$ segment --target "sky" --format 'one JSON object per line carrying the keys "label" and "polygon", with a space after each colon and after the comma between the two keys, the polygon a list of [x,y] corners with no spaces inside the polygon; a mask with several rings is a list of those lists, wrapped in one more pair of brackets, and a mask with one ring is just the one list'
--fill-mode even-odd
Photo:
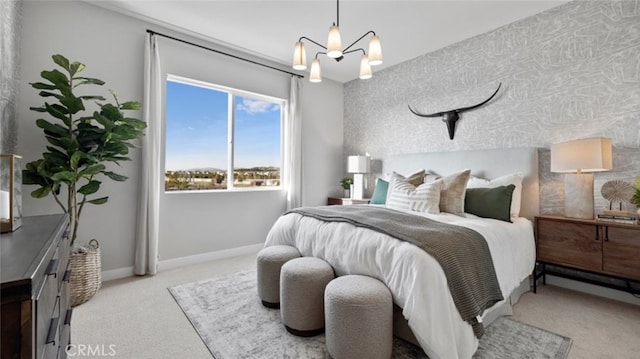
{"label": "sky", "polygon": [[[185,170],[199,168],[212,168],[226,169],[228,162],[228,99],[229,93],[167,80],[166,121],[166,160],[165,167],[166,171]],[[281,166],[281,108],[279,104],[243,97],[235,96],[235,168],[262,166]]]}

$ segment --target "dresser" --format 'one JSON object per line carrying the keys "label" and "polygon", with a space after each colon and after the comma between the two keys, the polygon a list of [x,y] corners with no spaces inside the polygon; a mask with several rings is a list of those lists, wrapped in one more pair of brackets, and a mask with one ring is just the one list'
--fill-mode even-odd
{"label": "dresser", "polygon": [[537,216],[535,220],[536,246],[537,260],[542,266],[542,272],[536,275],[536,279],[541,276],[545,276],[548,272],[545,264],[552,264],[614,277],[631,281],[640,282],[640,225],[615,223],[594,220],[574,219],[558,216]]}
{"label": "dresser", "polygon": [[65,348],[70,343],[70,328],[71,316],[69,284],[70,272],[69,268],[70,248],[70,240],[68,234],[68,218],[66,214],[24,217],[22,226],[14,232],[2,234],[0,238],[1,272],[1,358],[66,358]]}

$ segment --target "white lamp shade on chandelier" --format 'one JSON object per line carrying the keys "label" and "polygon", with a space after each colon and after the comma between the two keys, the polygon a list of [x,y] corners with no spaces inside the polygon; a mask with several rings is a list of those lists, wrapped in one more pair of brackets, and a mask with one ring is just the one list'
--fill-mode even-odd
{"label": "white lamp shade on chandelier", "polygon": [[[354,52],[362,52],[359,79],[368,79],[372,77],[372,71],[371,66],[381,65],[383,61],[380,39],[374,31],[369,31],[343,49],[341,35],[339,29],[339,0],[336,0],[337,4],[337,12],[336,21],[330,26],[326,46],[319,43],[304,36],[300,37],[294,48],[293,67],[296,70],[306,70],[307,66],[306,53],[303,40],[307,40],[326,51],[320,51],[316,53],[311,66],[310,82],[321,82],[322,80],[319,60],[318,55],[323,54],[338,61],[342,60],[344,56]],[[362,48],[353,48],[358,42],[371,34],[373,35],[369,41],[368,53]]]}
{"label": "white lamp shade on chandelier", "polygon": [[306,51],[304,45],[301,41],[298,41],[295,46],[293,62],[293,68],[296,70],[306,70],[307,66]]}
{"label": "white lamp shade on chandelier", "polygon": [[342,48],[342,44],[341,37],[338,26],[337,27],[335,24],[330,27],[328,36],[327,45],[327,56],[331,58],[337,58],[341,57],[343,53]]}
{"label": "white lamp shade on chandelier", "polygon": [[612,170],[612,149],[611,140],[607,138],[589,138],[555,144],[551,146],[551,172],[567,173],[564,178],[565,184],[565,217],[592,219],[594,212],[594,201],[593,188],[594,178],[592,172],[599,172]]}

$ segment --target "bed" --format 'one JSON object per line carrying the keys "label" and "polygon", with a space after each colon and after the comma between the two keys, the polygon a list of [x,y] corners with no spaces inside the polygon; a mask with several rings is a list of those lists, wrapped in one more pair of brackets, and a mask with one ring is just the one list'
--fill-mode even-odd
{"label": "bed", "polygon": [[[371,276],[384,282],[391,291],[398,313],[398,319],[394,325],[394,334],[421,346],[429,358],[471,358],[478,345],[478,339],[471,325],[463,319],[454,302],[442,267],[434,257],[411,243],[398,240],[384,233],[344,222],[324,222],[316,218],[295,213],[289,213],[279,218],[268,234],[265,245],[290,245],[296,247],[302,255],[322,258],[332,265],[337,275],[362,274]],[[500,290],[504,299],[484,311],[477,319],[485,326],[501,315],[511,314],[511,307],[521,294],[529,289],[529,276],[535,264],[535,248],[532,219],[538,212],[538,150],[534,148],[517,148],[468,151],[421,153],[397,155],[384,161],[383,174],[394,171],[406,175],[422,168],[442,177],[469,168],[473,177],[491,180],[515,173],[523,175],[519,216],[511,219],[512,222],[483,218],[470,214],[457,215],[449,213],[435,214],[395,208],[399,211],[471,229],[484,237],[490,252]]]}

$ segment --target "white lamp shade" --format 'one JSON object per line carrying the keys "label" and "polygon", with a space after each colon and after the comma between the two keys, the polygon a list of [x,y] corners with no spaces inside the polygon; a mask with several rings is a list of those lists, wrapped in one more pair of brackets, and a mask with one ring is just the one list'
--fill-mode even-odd
{"label": "white lamp shade", "polygon": [[348,156],[347,163],[347,172],[352,173],[368,173],[370,170],[370,156],[365,156],[355,155],[353,156]]}
{"label": "white lamp shade", "polygon": [[607,138],[589,138],[555,144],[551,146],[551,172],[568,173],[591,172],[597,172],[612,170],[612,149],[611,140]]}
{"label": "white lamp shade", "polygon": [[382,64],[383,60],[380,40],[378,36],[374,35],[371,39],[369,43],[369,50],[368,55],[369,61],[369,65],[374,66]]}
{"label": "white lamp shade", "polygon": [[320,64],[319,60],[317,58],[315,59],[314,59],[311,66],[310,75],[310,82],[312,82],[317,83],[322,81],[321,71]]}
{"label": "white lamp shade", "polygon": [[327,56],[331,58],[337,58],[342,56],[342,49],[341,36],[337,25],[332,25],[329,30],[328,38],[327,43]]}
{"label": "white lamp shade", "polygon": [[367,55],[363,54],[361,58],[360,73],[360,74],[359,78],[364,80],[365,79],[370,79],[372,76],[372,70]]}
{"label": "white lamp shade", "polygon": [[295,46],[294,52],[293,65],[293,69],[298,70],[304,70],[307,68],[306,51],[304,45],[302,41],[298,41]]}

